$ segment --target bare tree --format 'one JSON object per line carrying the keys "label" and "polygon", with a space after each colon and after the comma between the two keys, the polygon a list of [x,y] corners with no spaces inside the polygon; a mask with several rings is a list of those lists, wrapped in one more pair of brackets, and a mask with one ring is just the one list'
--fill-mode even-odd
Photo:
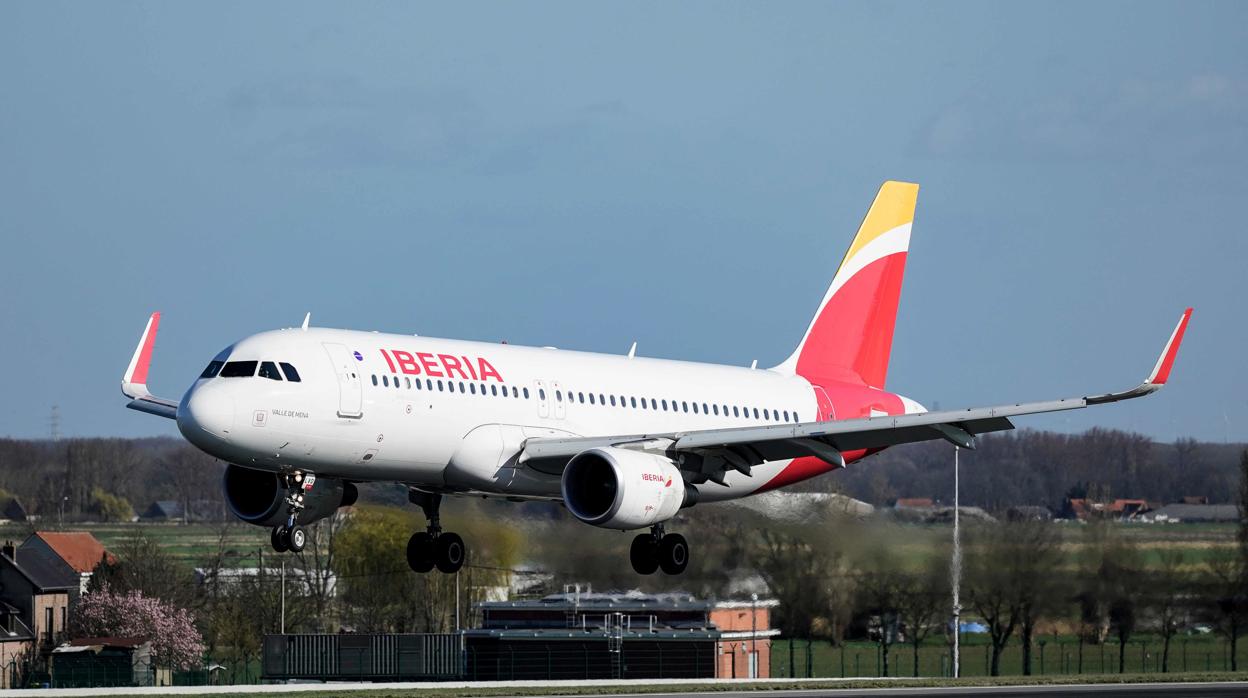
{"label": "bare tree", "polygon": [[921,571],[905,573],[900,581],[899,596],[897,600],[897,617],[913,650],[913,676],[919,677],[919,658],[921,645],[933,632],[941,629],[948,610],[949,596],[949,578],[944,565],[934,565],[929,562]]}
{"label": "bare tree", "polygon": [[1146,584],[1145,603],[1155,620],[1154,628],[1163,640],[1162,661],[1162,673],[1168,672],[1171,641],[1184,624],[1190,611],[1191,595],[1191,575],[1185,567],[1185,556],[1182,550],[1164,549],[1159,552],[1159,563]]}

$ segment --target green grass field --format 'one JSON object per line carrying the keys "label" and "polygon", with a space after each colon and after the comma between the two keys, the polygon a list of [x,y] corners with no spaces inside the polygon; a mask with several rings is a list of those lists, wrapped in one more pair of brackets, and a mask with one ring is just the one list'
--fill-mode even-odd
{"label": "green grass field", "polygon": [[[63,528],[49,530],[83,530],[91,532],[109,550],[121,549],[126,539],[141,535],[153,540],[175,559],[189,567],[198,566],[216,553],[223,533],[226,551],[232,551],[231,557],[236,558],[239,567],[256,567],[258,558],[257,549],[264,549],[266,556],[271,552],[268,529],[241,523],[213,524],[90,523],[78,525],[68,524]],[[21,541],[29,534],[30,528],[22,524],[0,524],[0,538]]]}

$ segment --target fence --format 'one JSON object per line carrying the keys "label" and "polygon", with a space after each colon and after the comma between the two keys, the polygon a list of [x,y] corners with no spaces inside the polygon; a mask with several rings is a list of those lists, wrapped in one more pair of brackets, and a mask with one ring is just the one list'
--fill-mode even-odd
{"label": "fence", "polygon": [[605,640],[531,640],[500,641],[470,641],[466,649],[466,678],[473,680],[567,680],[655,678],[693,678],[714,677],[717,656],[716,643],[712,640],[647,640],[625,639],[614,648]]}
{"label": "fence", "polygon": [[[876,677],[884,675],[884,654],[879,643],[849,642],[836,645],[826,640],[777,640],[772,644],[771,669],[772,677]],[[1114,640],[1098,644],[1082,642],[1077,638],[1045,636],[1032,642],[1032,675],[1118,674],[1120,644]],[[1171,639],[1168,673],[1226,671],[1231,669],[1230,644],[1225,640],[1208,636],[1182,636]],[[1155,636],[1127,642],[1124,666],[1125,673],[1161,673],[1163,669],[1163,641]],[[982,637],[963,641],[961,649],[961,675],[966,677],[991,675],[991,646]],[[921,644],[918,653],[918,676],[951,676],[951,647],[943,642]],[[888,677],[915,676],[915,653],[912,645],[895,643],[888,650]],[[1000,675],[1021,675],[1023,671],[1023,647],[1016,641],[1008,644],[1003,650],[999,665]],[[1248,642],[1240,642],[1239,666],[1248,666]]]}
{"label": "fence", "polygon": [[265,635],[263,647],[263,677],[273,679],[327,679],[350,678],[379,679],[442,679],[457,678],[463,676],[461,635],[452,633],[440,634],[340,634]]}

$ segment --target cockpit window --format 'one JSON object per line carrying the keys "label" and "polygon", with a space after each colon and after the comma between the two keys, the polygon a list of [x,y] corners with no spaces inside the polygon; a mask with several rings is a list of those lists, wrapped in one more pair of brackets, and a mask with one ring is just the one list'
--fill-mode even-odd
{"label": "cockpit window", "polygon": [[202,379],[208,379],[216,377],[224,365],[223,361],[214,360],[205,368],[200,377]]}
{"label": "cockpit window", "polygon": [[285,375],[287,381],[292,382],[300,382],[301,378],[293,365],[289,363],[281,362],[280,364],[281,368]]}
{"label": "cockpit window", "polygon": [[282,377],[278,371],[276,364],[270,361],[265,361],[260,364],[259,372],[259,376],[273,380],[281,381]]}
{"label": "cockpit window", "polygon": [[258,361],[230,361],[224,365],[220,372],[220,377],[251,377],[255,375],[258,365]]}

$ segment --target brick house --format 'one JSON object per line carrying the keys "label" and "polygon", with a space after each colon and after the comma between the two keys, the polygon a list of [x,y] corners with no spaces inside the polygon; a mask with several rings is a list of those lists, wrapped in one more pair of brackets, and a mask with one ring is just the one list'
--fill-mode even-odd
{"label": "brick house", "polygon": [[53,564],[43,557],[35,555],[23,556],[18,548],[10,541],[0,547],[0,600],[15,611],[13,616],[32,632],[37,655],[45,662],[52,649],[65,639],[70,600],[78,594],[80,583],[78,575],[62,564]]}
{"label": "brick house", "polygon": [[95,568],[101,561],[106,560],[110,563],[115,563],[116,559],[90,532],[35,532],[23,542],[18,551],[24,560],[37,557],[49,566],[59,568],[64,572],[75,575],[79,578],[78,593],[84,593]]}

